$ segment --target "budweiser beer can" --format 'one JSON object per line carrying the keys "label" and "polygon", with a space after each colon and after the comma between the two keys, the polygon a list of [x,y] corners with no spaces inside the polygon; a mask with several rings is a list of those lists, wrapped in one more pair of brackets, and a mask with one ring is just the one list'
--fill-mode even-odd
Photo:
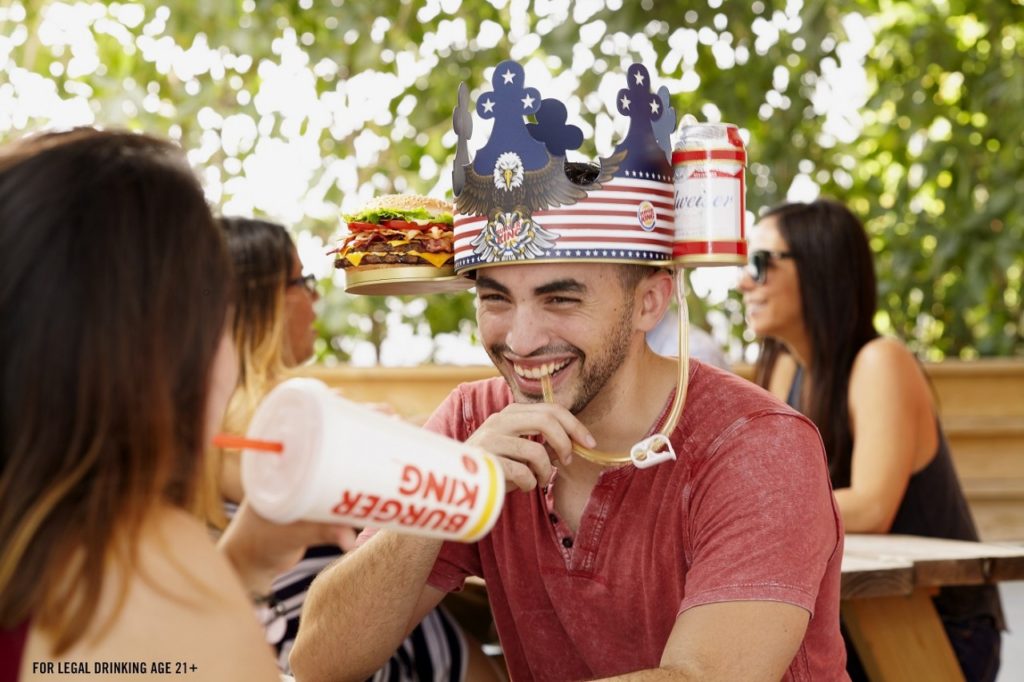
{"label": "budweiser beer can", "polygon": [[404,533],[473,543],[488,533],[501,512],[505,492],[503,471],[493,455],[343,399],[318,380],[295,377],[280,384],[265,397],[255,412],[247,434],[250,438],[282,443],[283,451],[279,454],[244,450],[242,454],[242,480],[246,498],[260,515],[277,523],[305,520],[388,528]]}
{"label": "budweiser beer can", "polygon": [[672,156],[674,179],[675,217],[675,237],[673,247],[673,261],[684,266],[743,265],[748,261],[745,234],[745,179],[746,153],[737,126],[725,123],[684,123],[680,128]]}

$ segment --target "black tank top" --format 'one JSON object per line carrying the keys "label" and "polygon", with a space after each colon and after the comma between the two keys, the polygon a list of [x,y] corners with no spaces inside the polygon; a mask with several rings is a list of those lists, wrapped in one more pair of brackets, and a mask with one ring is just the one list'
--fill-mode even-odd
{"label": "black tank top", "polygon": [[[936,454],[925,467],[911,476],[891,527],[888,533],[977,541],[979,537],[957,477],[946,439],[937,418],[938,445]],[[1006,629],[997,588],[991,585],[971,586],[943,587],[934,598],[936,608],[942,618],[955,620],[990,615],[1000,629]],[[787,397],[787,404],[799,410],[799,399],[804,370],[799,366]],[[843,472],[830,469],[833,487],[848,487],[850,479],[849,464]]]}

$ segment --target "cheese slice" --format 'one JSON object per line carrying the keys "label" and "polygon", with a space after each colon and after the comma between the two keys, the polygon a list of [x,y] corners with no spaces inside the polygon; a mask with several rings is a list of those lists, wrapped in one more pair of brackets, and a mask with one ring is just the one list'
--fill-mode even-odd
{"label": "cheese slice", "polygon": [[[408,251],[401,255],[408,255],[417,256],[428,262],[434,266],[440,268],[449,260],[453,258],[453,254],[449,253],[427,253],[415,251]],[[358,267],[365,256],[369,255],[370,252],[356,252],[344,254],[344,258],[350,262],[353,266]],[[376,255],[383,255],[379,253]]]}
{"label": "cheese slice", "polygon": [[353,266],[359,266],[362,259],[368,254],[365,252],[357,252],[345,254],[345,259],[349,261]]}
{"label": "cheese slice", "polygon": [[453,258],[453,254],[449,253],[426,253],[414,251],[410,251],[409,254],[416,255],[432,264],[434,266],[440,268],[449,260]]}

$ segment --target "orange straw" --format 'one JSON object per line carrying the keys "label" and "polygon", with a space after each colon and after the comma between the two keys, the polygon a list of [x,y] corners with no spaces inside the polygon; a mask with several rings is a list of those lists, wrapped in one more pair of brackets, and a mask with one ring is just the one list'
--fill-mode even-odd
{"label": "orange straw", "polygon": [[230,434],[221,433],[214,436],[212,441],[215,446],[226,449],[236,449],[240,450],[245,449],[276,453],[282,453],[284,449],[283,443],[275,441],[268,441],[248,438]]}

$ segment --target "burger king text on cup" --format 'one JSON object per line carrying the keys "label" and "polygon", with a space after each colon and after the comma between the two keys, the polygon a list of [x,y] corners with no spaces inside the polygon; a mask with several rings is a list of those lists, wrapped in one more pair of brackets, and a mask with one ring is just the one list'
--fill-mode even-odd
{"label": "burger king text on cup", "polygon": [[287,523],[298,519],[387,528],[408,533],[468,542],[478,540],[489,532],[500,513],[505,493],[504,476],[493,455],[341,398],[320,381],[298,377],[284,382],[268,394],[256,411],[247,434],[250,438],[283,443],[281,454],[243,450],[242,479],[247,499],[256,511],[274,522]]}

